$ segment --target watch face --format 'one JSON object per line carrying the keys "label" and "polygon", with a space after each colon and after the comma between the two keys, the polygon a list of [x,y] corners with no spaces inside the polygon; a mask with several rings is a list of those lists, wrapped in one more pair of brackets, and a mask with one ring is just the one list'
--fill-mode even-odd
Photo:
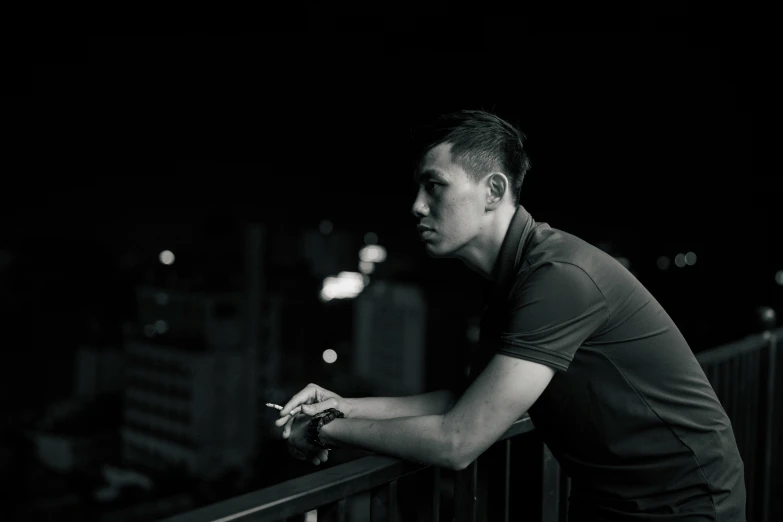
{"label": "watch face", "polygon": [[327,424],[336,418],[344,418],[344,414],[340,411],[333,408],[329,408],[313,416],[309,422],[306,437],[307,442],[321,449],[333,449],[333,447],[323,443],[320,438],[320,430],[323,425]]}

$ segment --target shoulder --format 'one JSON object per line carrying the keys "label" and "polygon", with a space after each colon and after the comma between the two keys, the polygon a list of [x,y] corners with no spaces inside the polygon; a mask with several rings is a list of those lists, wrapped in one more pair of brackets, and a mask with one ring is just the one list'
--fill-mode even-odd
{"label": "shoulder", "polygon": [[567,232],[550,227],[545,223],[540,223],[532,231],[528,246],[525,250],[525,255],[520,264],[520,269],[534,268],[539,265],[549,261],[570,264],[580,268],[588,273],[593,266],[611,257],[599,248],[576,236]]}
{"label": "shoulder", "polygon": [[599,249],[574,235],[550,227],[544,223],[536,226],[532,232],[524,251],[524,256],[519,262],[517,270],[517,281],[527,279],[528,277],[553,279],[564,278],[581,280],[585,279],[590,280],[593,272],[602,268],[608,255]]}
{"label": "shoulder", "polygon": [[536,280],[543,279],[551,280],[591,282],[601,288],[608,275],[615,279],[621,266],[617,260],[599,248],[572,234],[550,227],[545,223],[539,223],[532,231],[524,252],[524,256],[519,261],[516,276],[517,284],[530,279]]}
{"label": "shoulder", "polygon": [[607,302],[604,292],[588,271],[578,263],[561,259],[549,259],[538,263],[524,271],[520,271],[509,295],[509,303],[512,309],[519,310],[524,309],[529,313],[533,311],[546,309],[551,313],[559,313],[596,306],[605,307]]}

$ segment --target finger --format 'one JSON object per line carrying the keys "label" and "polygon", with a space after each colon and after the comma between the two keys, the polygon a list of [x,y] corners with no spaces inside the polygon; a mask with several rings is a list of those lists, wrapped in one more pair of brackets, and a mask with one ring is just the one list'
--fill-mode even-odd
{"label": "finger", "polygon": [[327,450],[321,450],[318,454],[317,456],[321,462],[322,463],[323,463],[327,462],[329,453]]}
{"label": "finger", "polygon": [[283,417],[289,415],[293,409],[303,404],[310,402],[315,401],[317,397],[315,385],[310,384],[296,394],[287,402],[279,413],[280,417]]}
{"label": "finger", "polygon": [[283,431],[282,435],[285,440],[289,437],[292,427],[292,425],[294,421],[294,417],[292,416],[290,417],[289,417],[283,429]]}
{"label": "finger", "polygon": [[331,398],[324,401],[308,404],[302,406],[302,412],[308,415],[312,416],[325,410],[331,408],[337,408],[338,404],[336,398]]}
{"label": "finger", "polygon": [[275,420],[275,426],[281,427],[288,423],[297,415],[301,413],[301,409],[302,408],[298,407],[294,410],[293,410],[291,415],[284,416],[279,418]]}
{"label": "finger", "polygon": [[290,415],[288,416],[282,417],[275,420],[275,425],[278,427],[282,427],[291,421],[294,417],[294,415]]}
{"label": "finger", "polygon": [[315,466],[318,466],[320,463],[320,459],[318,457],[314,457],[311,461]]}
{"label": "finger", "polygon": [[302,407],[298,406],[292,410],[289,415],[282,416],[275,420],[275,424],[277,427],[281,427],[292,417],[300,413],[301,413]]}
{"label": "finger", "polygon": [[288,446],[288,451],[291,456],[299,460],[307,460],[307,459],[306,455],[292,446]]}

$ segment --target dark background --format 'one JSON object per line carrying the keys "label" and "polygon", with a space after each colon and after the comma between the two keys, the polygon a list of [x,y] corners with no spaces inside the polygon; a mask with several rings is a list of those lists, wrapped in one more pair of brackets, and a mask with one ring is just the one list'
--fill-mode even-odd
{"label": "dark background", "polygon": [[[122,323],[135,317],[134,289],[154,268],[158,251],[176,244],[184,271],[222,282],[241,267],[239,224],[252,220],[268,226],[271,252],[267,270],[270,291],[305,296],[308,328],[335,340],[350,338],[351,320],[344,312],[325,311],[315,298],[319,281],[308,273],[289,238],[326,220],[358,239],[374,230],[398,267],[381,276],[417,283],[427,294],[432,320],[428,333],[435,359],[448,360],[460,344],[464,327],[481,309],[481,282],[457,262],[429,260],[420,250],[410,212],[414,194],[407,138],[416,122],[447,110],[484,107],[513,122],[526,133],[533,166],[522,189],[522,202],[535,217],[629,259],[632,269],[672,315],[696,352],[758,331],[757,307],[783,305],[783,288],[774,282],[783,262],[777,239],[781,236],[780,177],[759,159],[757,116],[768,108],[762,73],[768,65],[763,37],[750,14],[661,2],[656,8],[575,12],[568,16],[537,18],[434,8],[417,14],[344,15],[307,7],[296,18],[267,18],[269,32],[30,33],[16,41],[19,52],[0,105],[5,136],[0,196],[0,248],[11,261],[0,267],[2,285],[3,405],[9,419],[34,417],[52,401],[70,396],[75,346],[96,335],[95,321],[103,341],[122,343]],[[698,254],[696,266],[659,270],[655,260],[691,250]],[[324,375],[299,375],[286,385],[295,388]],[[289,353],[314,340],[288,337]],[[430,383],[444,379],[431,371]]]}

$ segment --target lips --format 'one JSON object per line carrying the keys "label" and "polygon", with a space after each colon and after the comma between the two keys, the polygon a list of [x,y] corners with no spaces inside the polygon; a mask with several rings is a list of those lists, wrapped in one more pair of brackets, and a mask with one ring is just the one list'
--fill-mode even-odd
{"label": "lips", "polygon": [[434,235],[434,230],[431,228],[427,226],[423,225],[418,225],[417,228],[421,240],[424,240]]}

